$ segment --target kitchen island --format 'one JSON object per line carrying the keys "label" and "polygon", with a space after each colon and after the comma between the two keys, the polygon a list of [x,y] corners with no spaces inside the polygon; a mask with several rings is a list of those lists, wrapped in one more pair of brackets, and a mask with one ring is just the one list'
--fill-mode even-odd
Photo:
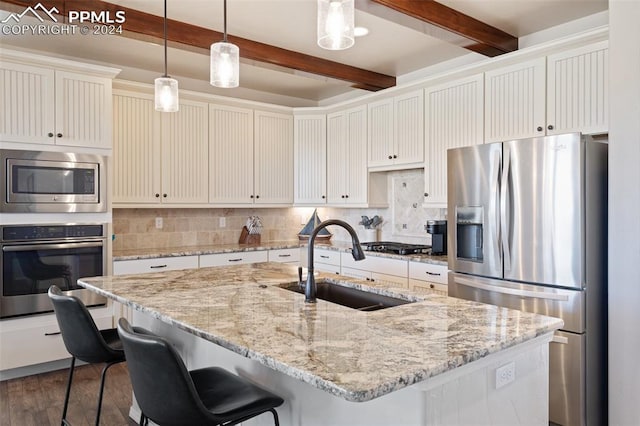
{"label": "kitchen island", "polygon": [[[243,265],[130,275],[85,278],[78,281],[82,286],[133,308],[133,323],[165,336],[175,343],[189,369],[212,365],[222,366],[248,378],[281,395],[287,402],[278,409],[283,425],[334,425],[519,424],[546,425],[548,404],[548,345],[554,330],[562,326],[562,320],[437,295],[410,291],[339,276],[320,274],[317,281],[326,280],[338,285],[366,288],[374,292],[400,297],[415,302],[372,312],[362,312],[320,300],[314,305],[304,304],[304,296],[279,286],[298,281],[295,266],[269,263]],[[266,416],[247,424],[270,424]]]}

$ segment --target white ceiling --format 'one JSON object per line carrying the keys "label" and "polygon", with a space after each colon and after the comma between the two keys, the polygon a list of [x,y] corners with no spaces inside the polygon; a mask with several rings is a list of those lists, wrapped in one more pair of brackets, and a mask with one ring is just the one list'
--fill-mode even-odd
{"label": "white ceiling", "polygon": [[[408,28],[376,16],[381,7],[364,0],[357,0],[356,25],[368,27],[370,34],[356,40],[355,47],[342,51],[325,51],[316,45],[316,0],[228,0],[228,33],[237,36],[389,75],[400,76],[449,60],[468,55],[479,55],[424,34],[420,28]],[[180,81],[180,87],[228,96],[271,102],[293,106],[313,106],[322,104],[332,97],[355,95],[364,92],[349,87],[348,83],[270,66],[242,61],[241,66],[240,89],[216,89],[208,85],[209,64],[207,55],[169,47],[169,74]],[[1,45],[46,52],[51,54],[105,64],[124,69],[118,78],[150,83],[163,72],[163,53],[161,45],[119,36],[92,36],[79,34],[74,36],[47,36],[39,35],[1,36]],[[561,24],[607,10],[608,0],[439,0],[444,4],[520,38]],[[223,27],[223,0],[168,0],[168,18],[220,31]],[[157,15],[163,15],[163,0],[109,0],[113,3]],[[16,7],[2,4],[1,9],[15,11]],[[1,21],[9,12],[0,12]]]}

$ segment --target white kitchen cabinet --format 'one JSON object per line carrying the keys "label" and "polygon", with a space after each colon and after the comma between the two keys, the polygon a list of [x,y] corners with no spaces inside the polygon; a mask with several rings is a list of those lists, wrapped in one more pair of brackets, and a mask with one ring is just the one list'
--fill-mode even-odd
{"label": "white kitchen cabinet", "polygon": [[199,268],[199,259],[197,255],[183,256],[162,257],[146,259],[120,260],[113,262],[113,275],[136,274],[154,272],[164,272],[169,271],[195,268]]}
{"label": "white kitchen cabinet", "polygon": [[[44,314],[12,319],[3,319],[0,323],[0,371],[43,363],[72,357],[65,348],[55,314]],[[89,312],[94,320],[98,329],[107,329],[112,327],[112,312],[110,307],[102,307],[100,308],[89,308]]]}
{"label": "white kitchen cabinet", "polygon": [[200,255],[200,262],[199,260],[200,267],[209,267],[254,263],[263,262],[268,262],[268,255],[267,250],[262,250],[258,251],[251,251],[228,253],[218,253],[214,254]]}
{"label": "white kitchen cabinet", "polygon": [[355,261],[350,253],[341,252],[341,274],[349,274],[355,278],[358,274],[354,271],[359,271],[364,274],[364,279],[395,284],[405,287],[408,287],[408,263],[406,260],[372,256],[367,257],[363,260],[359,261]]}
{"label": "white kitchen cabinet", "polygon": [[327,115],[327,200],[329,205],[345,206],[360,205],[366,205],[368,201],[368,177],[366,152],[367,140],[367,110],[366,106],[361,106]]}
{"label": "white kitchen cabinet", "polygon": [[608,131],[609,92],[608,87],[609,82],[608,71],[608,40],[590,45],[551,55],[547,57],[547,134],[559,134],[573,132],[580,132],[588,134],[597,133],[603,133]]}
{"label": "white kitchen cabinet", "polygon": [[426,147],[425,164],[425,182],[424,203],[425,207],[447,208],[447,149],[455,148],[483,143],[483,75],[480,74],[425,89],[425,143]]}
{"label": "white kitchen cabinet", "polygon": [[301,252],[300,248],[288,248],[284,249],[272,249],[268,251],[268,261],[271,262],[287,263],[294,264],[299,264]]}
{"label": "white kitchen cabinet", "polygon": [[541,57],[506,67],[485,72],[485,142],[492,142],[531,137],[545,135],[545,58]]}
{"label": "white kitchen cabinet", "polygon": [[299,205],[320,205],[327,203],[327,160],[326,115],[322,114],[303,115],[294,117],[294,204]]}
{"label": "white kitchen cabinet", "polygon": [[424,137],[423,90],[421,89],[387,99],[374,102],[368,104],[368,168],[375,170],[391,170],[418,167],[423,167],[424,155]]}
{"label": "white kitchen cabinet", "polygon": [[[314,270],[324,272],[336,274],[340,274],[341,266],[341,259],[339,251],[314,247]],[[308,266],[308,247],[301,247],[300,262],[301,266],[306,267]]]}
{"label": "white kitchen cabinet", "polygon": [[434,291],[440,294],[447,295],[448,293],[448,270],[447,266],[427,263],[409,261],[409,288],[414,289],[419,289],[431,291]]}
{"label": "white kitchen cabinet", "polygon": [[[111,149],[112,113],[112,79],[118,71],[114,69],[77,64],[78,68],[86,69],[86,72],[75,72],[51,68],[50,61],[44,58],[41,66],[36,63],[39,56],[23,54],[15,55],[2,50],[0,68],[0,102],[3,113],[0,122],[0,140],[11,142],[105,149]],[[65,68],[74,65],[65,61]],[[19,62],[20,58],[24,59],[26,63]]]}
{"label": "white kitchen cabinet", "polygon": [[383,283],[404,288],[408,288],[408,279],[405,275],[404,277],[362,270],[345,267],[342,267],[340,274],[349,277],[360,279],[366,281]]}
{"label": "white kitchen cabinet", "polygon": [[294,186],[293,175],[294,171],[293,122],[293,115],[282,114],[255,110],[254,115],[254,181],[255,195],[254,200],[255,204],[276,204],[291,205],[293,201],[293,190]]}
{"label": "white kitchen cabinet", "polygon": [[155,111],[153,96],[136,92],[116,91],[113,99],[114,125],[114,166],[113,204],[117,206],[126,205],[206,205],[208,198],[208,157],[207,104],[188,100],[181,100],[179,113],[162,113]]}

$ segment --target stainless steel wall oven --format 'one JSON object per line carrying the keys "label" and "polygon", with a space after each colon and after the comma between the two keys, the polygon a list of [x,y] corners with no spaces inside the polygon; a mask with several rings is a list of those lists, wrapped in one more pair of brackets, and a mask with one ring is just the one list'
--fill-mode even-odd
{"label": "stainless steel wall oven", "polygon": [[50,225],[12,225],[0,226],[0,268],[2,272],[0,283],[0,318],[48,312],[54,310],[46,292],[50,286],[55,284],[68,294],[78,297],[88,306],[105,305],[106,299],[78,286],[77,281],[79,277],[102,276],[106,270],[106,224],[52,224]]}

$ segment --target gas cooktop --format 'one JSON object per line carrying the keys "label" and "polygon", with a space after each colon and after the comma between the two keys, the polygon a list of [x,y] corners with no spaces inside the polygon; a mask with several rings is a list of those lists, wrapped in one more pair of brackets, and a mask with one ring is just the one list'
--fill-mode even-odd
{"label": "gas cooktop", "polygon": [[384,253],[390,253],[402,255],[419,254],[431,254],[431,245],[422,245],[391,242],[381,241],[383,242],[370,242],[360,243],[364,251],[374,251]]}

